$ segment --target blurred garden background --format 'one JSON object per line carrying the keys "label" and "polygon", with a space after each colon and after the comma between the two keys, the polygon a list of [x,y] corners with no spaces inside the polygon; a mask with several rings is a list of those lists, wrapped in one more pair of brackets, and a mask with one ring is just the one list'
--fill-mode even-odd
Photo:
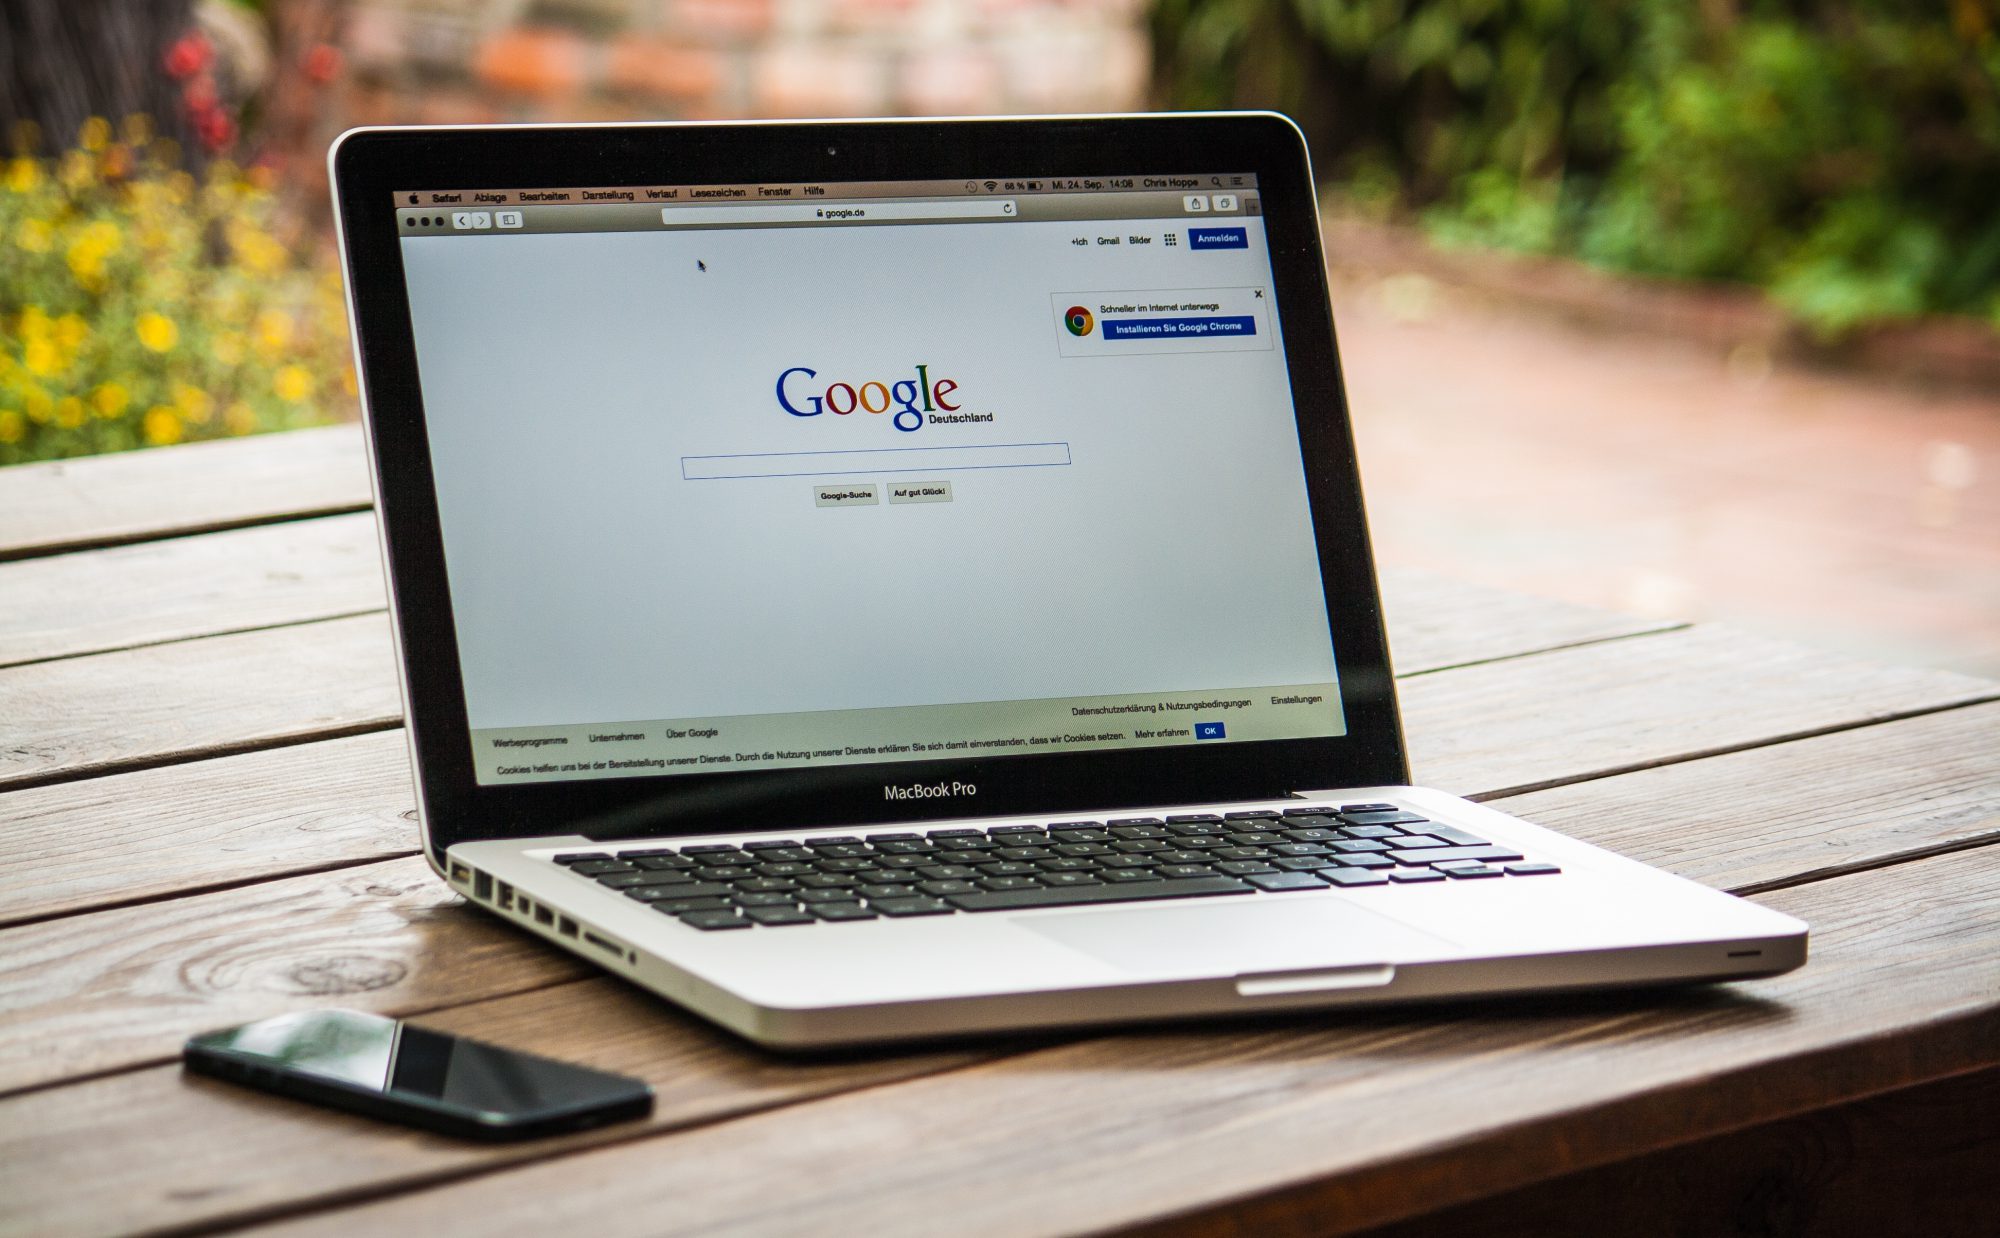
{"label": "blurred garden background", "polygon": [[2000,672],[2000,0],[782,0],[4,0],[0,29],[0,466],[353,419],[356,400],[323,184],[325,144],[350,124],[1275,107],[1296,117],[1311,139],[1322,188],[1336,306],[1378,544],[1385,558],[1577,600],[1684,618],[1723,617],[1898,658]]}

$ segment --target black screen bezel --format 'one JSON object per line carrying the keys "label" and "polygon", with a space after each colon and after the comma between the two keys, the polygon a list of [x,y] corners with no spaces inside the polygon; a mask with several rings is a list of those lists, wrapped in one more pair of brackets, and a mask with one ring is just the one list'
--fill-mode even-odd
{"label": "black screen bezel", "polygon": [[[1289,121],[1270,112],[1030,119],[376,129],[345,134],[330,153],[384,543],[426,839],[436,854],[459,842],[567,834],[642,837],[858,824],[1280,797],[1300,788],[1403,784],[1408,779],[1326,283],[1314,194],[1303,137]],[[1340,737],[493,786],[476,784],[392,193],[415,190],[707,183],[856,181],[1015,176],[1098,176],[1121,173],[1256,173],[1273,268],[1347,731]],[[886,784],[973,783],[976,795],[893,801]]]}

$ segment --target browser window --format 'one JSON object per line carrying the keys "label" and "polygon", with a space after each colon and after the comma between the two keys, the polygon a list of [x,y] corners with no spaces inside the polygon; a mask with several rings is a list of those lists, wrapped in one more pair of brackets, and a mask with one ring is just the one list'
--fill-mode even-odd
{"label": "browser window", "polygon": [[677,186],[404,192],[395,196],[477,778],[490,784],[1327,737],[1345,730],[1255,178],[1201,175],[808,185]]}

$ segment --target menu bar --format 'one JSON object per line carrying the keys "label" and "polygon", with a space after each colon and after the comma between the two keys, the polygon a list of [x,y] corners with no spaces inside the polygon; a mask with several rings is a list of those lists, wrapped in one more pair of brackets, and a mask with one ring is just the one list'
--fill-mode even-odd
{"label": "menu bar", "polygon": [[1255,174],[1187,174],[1089,177],[1054,177],[948,180],[624,186],[506,189],[399,190],[393,196],[397,207],[494,207],[503,206],[785,201],[959,195],[971,196],[1116,192],[1226,192],[1256,189]]}

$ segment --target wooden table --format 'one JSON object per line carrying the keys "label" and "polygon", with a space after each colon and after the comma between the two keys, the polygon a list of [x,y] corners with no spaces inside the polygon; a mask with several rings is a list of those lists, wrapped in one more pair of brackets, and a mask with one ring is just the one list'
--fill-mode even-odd
{"label": "wooden table", "polygon": [[[1812,963],[1793,975],[1723,988],[1308,1017],[786,1060],[749,1047],[460,903],[415,856],[412,804],[358,432],[347,427],[0,472],[0,1230],[33,1235],[225,1228],[259,1221],[308,1232],[1047,1234],[1125,1228],[1225,1233],[1636,1232],[1974,1232],[2000,1152],[2000,686],[1943,672],[1880,667],[1719,628],[1643,621],[1391,571],[1390,625],[1417,776],[1805,918],[1814,928]],[[468,1146],[182,1076],[175,1055],[187,1034],[290,1010],[338,1004],[394,1013],[651,1079],[661,1099],[652,1121],[525,1146]]]}

